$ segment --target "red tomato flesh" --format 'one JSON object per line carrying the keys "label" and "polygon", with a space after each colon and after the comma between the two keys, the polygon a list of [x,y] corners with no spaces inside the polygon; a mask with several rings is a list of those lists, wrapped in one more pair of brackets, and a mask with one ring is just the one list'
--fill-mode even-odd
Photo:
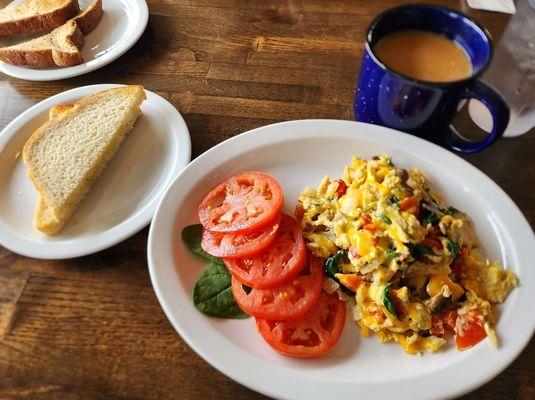
{"label": "red tomato flesh", "polygon": [[201,241],[201,247],[208,253],[216,257],[224,258],[251,257],[263,250],[274,242],[279,226],[278,220],[275,224],[265,227],[253,232],[247,233],[229,233],[225,234],[217,233],[213,233],[206,229],[203,229]]}
{"label": "red tomato flesh", "polygon": [[283,202],[283,194],[279,183],[271,176],[262,172],[241,172],[225,179],[204,196],[198,208],[198,214],[200,221],[204,228],[216,233],[238,232],[243,233],[254,231],[263,226],[271,224],[280,216],[280,212]]}
{"label": "red tomato flesh", "polygon": [[484,326],[484,318],[479,310],[476,309],[469,312],[458,316],[455,327],[455,337],[457,348],[462,351],[472,347],[484,339],[487,335]]}
{"label": "red tomato flesh", "polygon": [[316,305],[307,313],[299,319],[287,321],[280,321],[261,319],[256,320],[258,330],[269,345],[278,352],[288,356],[304,358],[317,357],[325,354],[335,346],[341,336],[346,320],[346,307],[344,302],[340,301],[336,293],[328,294],[322,291]]}
{"label": "red tomato flesh", "polygon": [[249,290],[245,288],[241,282],[234,277],[232,279],[232,291],[237,304],[247,313],[258,318],[262,318],[280,320],[286,320],[300,318],[310,310],[317,301],[322,290],[323,272],[323,266],[320,260],[309,256],[308,265],[301,272],[301,273],[289,281],[270,289],[259,289],[253,288]]}
{"label": "red tomato flesh", "polygon": [[278,231],[274,243],[263,251],[251,257],[241,258],[225,259],[225,264],[232,275],[239,281],[247,286],[262,289],[271,288],[289,280],[296,276],[299,272],[305,266],[307,257],[305,244],[300,227],[292,217],[286,214],[282,214]]}

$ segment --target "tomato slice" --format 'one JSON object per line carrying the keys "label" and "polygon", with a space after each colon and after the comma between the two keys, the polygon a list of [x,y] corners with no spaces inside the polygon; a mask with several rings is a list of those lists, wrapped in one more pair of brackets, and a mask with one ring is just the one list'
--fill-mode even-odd
{"label": "tomato slice", "polygon": [[457,348],[462,351],[472,347],[484,339],[487,335],[484,326],[484,319],[480,310],[474,309],[464,314],[458,315],[455,326],[455,337]]}
{"label": "tomato slice", "polygon": [[227,178],[212,189],[202,200],[198,209],[198,215],[201,223],[204,227],[212,232],[224,233],[233,232],[247,233],[253,231],[263,226],[270,224],[280,216],[280,212],[283,202],[283,194],[279,183],[270,175],[260,172],[241,172]]}
{"label": "tomato slice", "polygon": [[241,258],[225,259],[225,263],[228,269],[234,277],[242,283],[250,287],[259,288],[271,288],[289,280],[296,276],[306,263],[306,248],[300,227],[292,217],[282,213],[279,229],[277,233],[277,237],[272,245],[263,251],[251,257]]}
{"label": "tomato slice", "polygon": [[278,352],[288,356],[304,358],[317,357],[325,354],[335,346],[341,336],[346,320],[346,307],[344,302],[340,301],[336,293],[328,294],[322,291],[316,305],[307,313],[299,319],[287,321],[280,321],[261,319],[256,320],[258,330],[269,345]]}
{"label": "tomato slice", "polygon": [[225,234],[217,233],[213,233],[206,229],[203,229],[201,241],[201,247],[208,253],[216,257],[224,258],[251,257],[263,250],[274,242],[277,236],[276,234],[279,228],[279,220],[276,223],[252,232],[246,233],[229,233]]}
{"label": "tomato slice", "polygon": [[243,286],[236,278],[232,277],[232,291],[236,301],[241,308],[247,313],[255,317],[260,318],[283,320],[296,319],[301,317],[311,309],[317,301],[322,289],[323,273],[323,267],[322,262],[318,259],[310,256],[308,266],[302,270],[300,274],[289,281],[270,289],[258,289],[254,288],[250,289]]}

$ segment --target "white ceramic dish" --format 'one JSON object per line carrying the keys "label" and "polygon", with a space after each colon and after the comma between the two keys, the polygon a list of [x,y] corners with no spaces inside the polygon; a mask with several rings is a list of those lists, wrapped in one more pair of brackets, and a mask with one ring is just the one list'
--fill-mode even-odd
{"label": "white ceramic dish", "polygon": [[[138,40],[144,31],[148,21],[148,8],[145,0],[103,0],[103,17],[96,29],[85,37],[85,42],[81,52],[85,62],[81,65],[64,68],[55,67],[49,68],[35,68],[15,66],[0,61],[0,72],[16,78],[33,81],[50,81],[64,79],[88,73],[109,64],[130,49]],[[13,45],[41,34],[21,35],[11,37],[0,37],[0,47]],[[90,0],[78,0],[82,9],[92,2]],[[22,0],[17,0],[13,2],[21,4]]]}
{"label": "white ceramic dish", "polygon": [[[506,194],[484,174],[452,153],[418,138],[382,127],[347,121],[306,120],[283,123],[262,127],[230,139],[206,152],[189,164],[169,188],[158,208],[150,230],[148,249],[149,270],[156,294],[167,316],[177,331],[198,354],[229,377],[257,391],[279,399],[309,399],[341,398],[410,400],[448,398],[459,396],[489,381],[512,362],[527,344],[535,328],[532,295],[535,291],[535,270],[532,266],[535,255],[535,237],[524,216]],[[431,180],[435,189],[445,195],[447,202],[469,213],[472,217],[484,248],[491,258],[500,260],[518,275],[522,286],[513,292],[501,309],[497,330],[501,343],[500,349],[493,349],[487,340],[464,353],[452,348],[442,352],[418,357],[405,355],[401,347],[394,344],[379,345],[376,337],[362,338],[354,324],[348,321],[340,342],[332,352],[320,359],[300,360],[281,356],[272,351],[256,331],[253,320],[220,320],[207,317],[198,312],[190,302],[190,292],[203,267],[203,261],[190,253],[180,240],[180,231],[184,226],[197,222],[196,207],[201,196],[223,177],[240,170],[261,170],[273,174],[284,188],[286,212],[292,212],[297,196],[305,186],[316,186],[324,175],[339,176],[353,155],[368,157],[383,153],[391,154],[396,164],[405,167],[418,166]]]}
{"label": "white ceramic dish", "polygon": [[106,84],[82,87],[67,91],[40,102],[19,116],[0,133],[0,245],[22,255],[45,259],[58,259],[78,257],[105,249],[135,234],[150,222],[160,199],[169,184],[190,161],[191,149],[189,131],[179,112],[168,101],[147,90],[147,99],[142,104],[142,114],[139,118],[134,129],[128,136],[67,225],[58,235],[51,237],[42,234],[33,227],[32,222],[38,194],[29,178],[20,156],[23,145],[35,130],[47,120],[49,109],[54,105],[72,103],[92,93],[121,85]]}

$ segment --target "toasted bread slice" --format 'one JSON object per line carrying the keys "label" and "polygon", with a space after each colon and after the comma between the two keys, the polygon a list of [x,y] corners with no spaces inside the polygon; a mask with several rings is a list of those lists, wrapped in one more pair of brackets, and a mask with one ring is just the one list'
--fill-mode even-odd
{"label": "toasted bread slice", "polygon": [[0,48],[0,60],[10,64],[18,65],[42,67],[55,66],[65,67],[77,65],[83,63],[83,59],[79,49],[83,45],[84,39],[82,34],[76,22],[72,20],[60,27],[53,30],[50,34],[16,45],[8,47]]}
{"label": "toasted bread slice", "polygon": [[78,25],[81,31],[85,35],[87,35],[93,31],[99,23],[101,19],[103,14],[102,5],[102,0],[95,0],[78,15],[73,19]]}
{"label": "toasted bread slice", "polygon": [[125,86],[96,93],[78,102],[70,109],[61,114],[57,114],[34,133],[23,148],[23,158],[30,177],[40,194],[34,221],[36,228],[49,235],[57,234],[64,226],[85,196],[107,163],[113,156],[126,136],[132,129],[141,112],[140,105],[146,97],[142,86]]}
{"label": "toasted bread slice", "polygon": [[80,12],[79,5],[77,0],[25,0],[22,4],[10,6],[4,8],[0,10],[0,35],[12,35],[36,32],[61,26],[70,19],[74,17]]}

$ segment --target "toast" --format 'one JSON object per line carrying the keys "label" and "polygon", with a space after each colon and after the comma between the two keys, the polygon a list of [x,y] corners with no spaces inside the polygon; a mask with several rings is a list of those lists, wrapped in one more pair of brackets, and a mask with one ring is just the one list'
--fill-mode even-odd
{"label": "toast", "polygon": [[141,113],[140,106],[146,96],[142,86],[126,86],[111,89],[96,93],[76,103],[70,108],[57,108],[53,118],[48,121],[33,134],[24,147],[23,152],[23,160],[28,170],[29,175],[40,195],[34,220],[35,227],[47,235],[54,235],[61,231],[106,165],[116,152],[126,135],[132,130],[137,119]]}
{"label": "toast", "polygon": [[83,58],[79,50],[82,46],[84,41],[83,35],[86,35],[93,31],[101,20],[103,14],[102,7],[102,0],[95,0],[85,10],[62,26],[57,28],[49,34],[20,44],[8,47],[0,48],[0,60],[10,64],[22,66],[45,67],[55,66],[64,67],[78,65],[84,62]]}
{"label": "toast", "polygon": [[25,0],[22,4],[16,5],[8,6],[0,10],[0,36],[13,35],[36,32],[48,29],[52,29],[60,26],[66,23],[70,19],[76,16],[80,11],[79,5],[77,0]]}
{"label": "toast", "polygon": [[99,23],[101,19],[103,14],[102,5],[102,0],[94,0],[90,5],[83,10],[80,14],[73,18],[73,19],[78,25],[83,35],[87,35],[93,31]]}
{"label": "toast", "polygon": [[0,48],[0,60],[10,64],[27,66],[44,67],[54,66],[65,67],[77,65],[83,63],[83,58],[79,50],[84,42],[84,38],[76,22],[72,20],[55,29],[49,34],[17,45]]}

